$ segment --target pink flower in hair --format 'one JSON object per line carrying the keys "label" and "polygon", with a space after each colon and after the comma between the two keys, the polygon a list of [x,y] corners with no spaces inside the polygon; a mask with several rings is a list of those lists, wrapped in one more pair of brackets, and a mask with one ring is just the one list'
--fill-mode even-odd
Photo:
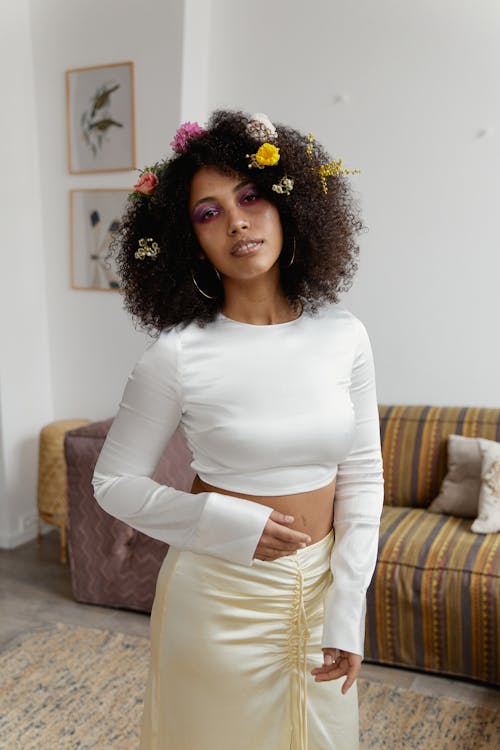
{"label": "pink flower in hair", "polygon": [[133,187],[134,187],[135,192],[148,196],[152,194],[159,181],[157,175],[150,171],[145,170],[142,174],[137,182]]}
{"label": "pink flower in hair", "polygon": [[191,138],[203,135],[206,131],[196,122],[187,121],[181,124],[177,130],[173,139],[170,144],[173,150],[178,153],[182,153],[187,149],[188,143]]}

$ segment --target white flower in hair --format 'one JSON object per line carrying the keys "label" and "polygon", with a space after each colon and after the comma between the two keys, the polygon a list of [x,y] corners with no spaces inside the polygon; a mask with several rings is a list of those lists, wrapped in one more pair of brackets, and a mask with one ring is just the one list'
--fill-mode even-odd
{"label": "white flower in hair", "polygon": [[294,183],[294,179],[290,178],[285,175],[281,179],[277,184],[272,184],[272,190],[280,194],[289,195],[293,187]]}
{"label": "white flower in hair", "polygon": [[266,114],[262,113],[257,113],[252,115],[246,127],[247,133],[253,138],[261,142],[263,142],[276,139],[277,135],[276,129]]}

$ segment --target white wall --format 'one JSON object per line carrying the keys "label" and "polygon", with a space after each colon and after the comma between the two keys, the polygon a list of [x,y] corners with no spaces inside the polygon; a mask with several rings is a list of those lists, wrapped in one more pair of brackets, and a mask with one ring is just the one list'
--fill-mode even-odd
{"label": "white wall", "polygon": [[181,93],[183,0],[163,2],[156,0],[110,0],[104,3],[99,0],[30,0],[40,157],[43,216],[43,237],[47,275],[48,314],[50,330],[50,354],[54,400],[54,419],[70,417],[102,418],[115,412],[129,370],[144,346],[145,335],[135,330],[118,293],[70,289],[68,193],[70,189],[101,187],[130,189],[138,176],[136,171],[95,174],[69,175],[66,150],[65,70],[74,68],[133,60],[135,65],[135,94],[138,168],[153,163],[170,151],[169,142],[179,121]]}
{"label": "white wall", "polygon": [[351,290],[341,301],[366,322],[376,357],[378,394],[380,402],[500,406],[500,349],[497,345],[500,256],[496,223],[500,190],[500,163],[498,75],[500,68],[500,5],[494,0],[419,0],[332,0],[235,2],[231,0],[214,0],[208,98],[209,109],[226,105],[267,112],[271,118],[314,133],[335,158],[343,157],[345,165],[363,170],[351,180],[360,197],[368,232],[361,237],[360,269]]}
{"label": "white wall", "polygon": [[0,120],[0,162],[2,166],[2,178],[0,182],[0,204],[2,231],[2,269],[0,273],[0,546],[9,546],[10,540],[23,541],[36,534],[36,484],[38,433],[40,425],[51,419],[53,412],[51,372],[48,339],[46,272],[42,231],[37,113],[34,101],[33,58],[31,47],[28,0],[0,4],[0,89],[2,93],[2,116]]}
{"label": "white wall", "polygon": [[13,0],[0,4],[2,98],[8,116],[0,119],[0,142],[3,176],[0,186],[3,232],[3,270],[0,276],[1,336],[0,387],[0,547],[16,546],[35,535],[39,429],[45,424],[56,419],[79,417],[102,419],[115,413],[128,373],[146,343],[146,335],[135,330],[118,294],[70,289],[69,218],[69,189],[97,187],[129,188],[137,180],[137,171],[75,176],[68,173],[66,152],[65,69],[133,60],[135,64],[136,96],[137,162],[139,168],[169,153],[169,143],[179,122],[181,106],[184,3],[180,0],[106,0]]}
{"label": "white wall", "polygon": [[335,157],[363,172],[351,179],[361,201],[368,232],[361,237],[360,269],[352,289],[343,300],[367,325],[375,352],[379,401],[386,403],[418,403],[499,406],[500,349],[496,344],[496,304],[500,262],[494,226],[499,190],[499,103],[496,76],[500,60],[500,6],[492,0],[440,1],[372,0],[277,0],[273,2],[228,0],[13,0],[0,4],[0,68],[5,116],[0,121],[0,153],[5,174],[0,186],[3,233],[3,269],[0,278],[0,546],[12,546],[34,535],[34,528],[22,529],[35,516],[38,433],[45,422],[70,417],[104,418],[115,413],[127,375],[144,346],[145,334],[135,331],[118,294],[70,289],[68,193],[71,188],[132,186],[137,172],[73,176],[67,172],[64,71],[71,68],[134,60],[136,79],[137,162],[139,168],[169,153],[169,142],[181,120],[204,120],[211,109],[223,105],[268,113],[272,118],[315,133]]}
{"label": "white wall", "polygon": [[205,122],[208,116],[207,101],[210,52],[211,48],[212,14],[212,0],[184,0],[182,67],[181,98],[180,116],[175,128],[182,122],[189,121]]}

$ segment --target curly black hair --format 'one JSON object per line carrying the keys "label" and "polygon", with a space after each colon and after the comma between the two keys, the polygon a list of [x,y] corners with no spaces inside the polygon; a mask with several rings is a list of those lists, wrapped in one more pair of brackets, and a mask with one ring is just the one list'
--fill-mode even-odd
{"label": "curly black hair", "polygon": [[[246,129],[250,116],[240,111],[218,109],[213,112],[203,134],[189,140],[187,149],[162,162],[156,171],[159,181],[152,194],[130,201],[110,249],[116,256],[125,308],[144,330],[157,334],[166,328],[195,321],[202,327],[214,320],[224,304],[224,292],[210,263],[198,261],[201,249],[194,232],[189,212],[190,187],[193,176],[203,166],[212,166],[226,174],[248,177],[249,172],[260,193],[278,209],[283,232],[283,250],[279,257],[281,289],[294,310],[305,309],[315,314],[319,306],[328,302],[339,302],[338,293],[349,290],[356,270],[359,250],[355,234],[363,229],[358,205],[352,194],[348,178],[343,174],[327,178],[326,194],[317,169],[332,159],[320,144],[290,127],[275,123],[280,158],[278,165],[250,170],[248,155],[256,152],[258,145]],[[153,238],[160,246],[158,257],[135,258],[140,238]],[[289,195],[276,193],[272,188],[285,175],[294,179],[293,189]],[[217,299],[209,299],[201,294],[193,283],[192,270],[200,287]],[[294,262],[288,267],[294,240],[296,248]]]}

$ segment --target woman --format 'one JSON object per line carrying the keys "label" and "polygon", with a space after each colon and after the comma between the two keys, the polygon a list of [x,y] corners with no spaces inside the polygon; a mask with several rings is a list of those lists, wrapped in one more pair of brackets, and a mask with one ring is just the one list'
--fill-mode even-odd
{"label": "woman", "polygon": [[[338,291],[347,289],[356,268],[356,232],[362,229],[341,161],[335,163],[315,140],[283,125],[275,126],[265,115],[219,110],[213,113],[206,129],[195,123],[183,123],[172,142],[174,156],[142,171],[122,225],[118,259],[127,309],[145,329],[159,334],[134,367],[95,468],[93,482],[96,500],[107,512],[171,547],[159,573],[151,619],[151,658],[142,725],[141,750],[352,750],[358,747],[358,710],[356,682],[363,656],[365,596],[375,565],[384,486],[373,359],[365,327],[354,315],[338,304]],[[189,493],[155,483],[150,477],[177,426],[186,438],[197,474]]]}

